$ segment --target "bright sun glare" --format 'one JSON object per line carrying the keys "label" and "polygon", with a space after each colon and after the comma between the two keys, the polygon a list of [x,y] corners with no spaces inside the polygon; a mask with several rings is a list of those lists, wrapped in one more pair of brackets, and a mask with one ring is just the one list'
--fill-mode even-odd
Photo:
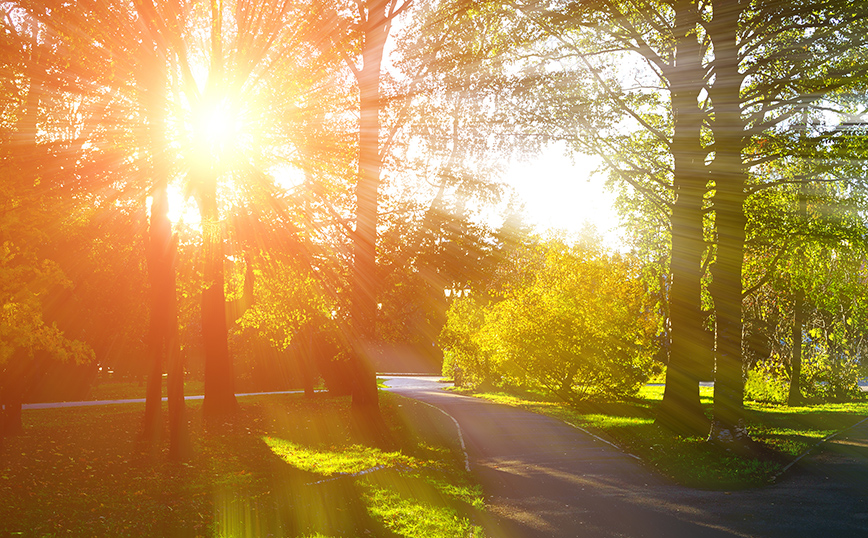
{"label": "bright sun glare", "polygon": [[505,179],[522,198],[529,221],[541,230],[563,230],[575,234],[581,232],[586,222],[595,225],[608,247],[616,249],[624,248],[617,211],[613,207],[615,194],[605,189],[605,175],[595,172],[600,163],[596,158],[585,156],[566,157],[564,145],[555,145],[545,150],[538,158],[529,162],[517,163],[510,168]]}
{"label": "bright sun glare", "polygon": [[[249,160],[257,142],[250,134],[246,110],[224,92],[223,96],[203,95],[199,102],[193,104],[180,96],[174,109],[174,121],[168,129],[167,135],[172,146],[178,148],[183,163],[182,174],[197,170],[204,171],[218,181],[224,203],[232,203],[232,199],[241,197],[238,174],[234,173],[244,161]],[[200,219],[195,200],[189,197],[185,200],[183,183],[187,180],[181,177],[169,187],[169,218],[175,225],[182,222],[195,228],[199,226]]]}
{"label": "bright sun glare", "polygon": [[197,158],[207,160],[203,164],[212,165],[218,162],[225,166],[235,153],[240,142],[242,128],[241,115],[237,107],[227,99],[212,99],[205,101],[193,110],[192,115],[191,136],[199,154]]}

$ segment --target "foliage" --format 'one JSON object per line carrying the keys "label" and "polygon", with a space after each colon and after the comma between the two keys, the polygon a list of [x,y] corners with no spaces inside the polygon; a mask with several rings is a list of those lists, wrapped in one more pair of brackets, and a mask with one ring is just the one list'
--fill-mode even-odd
{"label": "foliage", "polygon": [[639,262],[627,255],[609,254],[588,243],[578,242],[571,246],[558,239],[550,239],[517,252],[511,261],[512,281],[492,304],[482,308],[473,305],[474,298],[458,299],[452,307],[441,341],[450,360],[444,362],[444,373],[448,375],[450,367],[459,366],[471,382],[491,381],[510,386],[543,387],[567,400],[576,402],[592,398],[618,398],[633,394],[649,375],[651,358],[656,351],[655,337],[658,330],[658,319],[652,308],[652,299],[642,279]]}
{"label": "foliage", "polygon": [[485,313],[473,298],[461,298],[453,301],[447,312],[447,320],[440,337],[440,342],[444,350],[444,356],[442,372],[445,377],[460,376],[460,385],[468,384],[472,386],[485,384],[491,381],[492,370],[489,364],[489,358],[478,341],[478,336],[483,329]]}
{"label": "foliage", "polygon": [[82,362],[92,360],[93,352],[88,345],[80,341],[68,339],[55,323],[46,323],[43,314],[42,299],[53,285],[71,285],[54,262],[44,260],[30,264],[23,264],[18,261],[23,256],[10,241],[2,245],[3,252],[0,261],[0,287],[2,291],[2,313],[0,313],[0,365],[10,361],[17,350],[25,350],[29,356],[38,351],[43,351],[62,361]]}
{"label": "foliage", "polygon": [[863,359],[868,331],[865,306],[868,302],[865,286],[864,246],[844,241],[832,234],[791,250],[783,250],[776,263],[759,259],[756,252],[749,258],[751,267],[767,265],[770,279],[745,300],[745,314],[754,344],[746,348],[748,375],[745,396],[756,400],[778,402],[781,384],[788,385],[793,373],[790,361],[794,346],[792,330],[795,304],[794,290],[800,290],[805,300],[801,305],[804,320],[801,339],[802,359],[800,382],[803,396],[816,401],[842,400],[861,395],[856,382],[867,374]]}
{"label": "foliage", "polygon": [[761,361],[747,371],[744,390],[745,400],[765,403],[782,404],[787,402],[789,387],[787,376],[782,364],[769,361]]}

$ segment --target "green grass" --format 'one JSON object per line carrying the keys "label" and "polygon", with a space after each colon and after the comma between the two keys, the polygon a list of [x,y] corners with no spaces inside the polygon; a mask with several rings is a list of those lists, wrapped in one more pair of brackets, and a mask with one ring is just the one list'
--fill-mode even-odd
{"label": "green grass", "polygon": [[[291,536],[328,537],[336,536],[437,537],[482,536],[474,522],[484,508],[480,489],[463,468],[463,458],[450,420],[424,405],[390,394],[381,394],[381,408],[395,445],[386,450],[363,443],[349,428],[349,399],[320,396],[308,401],[301,395],[273,395],[240,398],[241,413],[223,424],[202,423],[199,401],[188,404],[194,456],[185,464],[168,463],[164,446],[155,454],[136,442],[144,405],[140,404],[24,411],[25,434],[6,439],[0,453],[0,536],[22,533],[26,536]],[[379,465],[379,471],[353,475]]]}
{"label": "green grass", "polygon": [[[768,483],[787,463],[829,435],[853,425],[868,414],[868,401],[795,407],[774,406],[749,402],[745,404],[750,437],[759,444],[760,455],[753,457],[740,457],[706,442],[704,437],[680,437],[654,424],[656,409],[662,399],[663,386],[646,386],[641,389],[636,402],[588,403],[576,408],[544,394],[528,391],[478,393],[474,395],[496,402],[519,407],[558,418],[592,432],[639,457],[649,466],[683,484],[704,489],[731,489],[756,486]],[[712,411],[713,387],[700,387],[701,402],[709,418]]]}

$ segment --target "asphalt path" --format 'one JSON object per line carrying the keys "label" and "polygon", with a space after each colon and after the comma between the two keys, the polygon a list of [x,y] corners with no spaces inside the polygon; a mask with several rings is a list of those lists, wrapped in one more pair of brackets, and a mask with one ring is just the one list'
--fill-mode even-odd
{"label": "asphalt path", "polygon": [[387,382],[393,392],[434,405],[452,417],[467,454],[469,466],[482,484],[491,520],[483,521],[488,536],[498,538],[577,537],[868,537],[868,423],[826,444],[830,445],[801,460],[773,485],[754,489],[729,492],[700,490],[679,486],[647,469],[639,460],[594,437],[559,420],[470,397],[444,392],[436,377],[388,377]]}

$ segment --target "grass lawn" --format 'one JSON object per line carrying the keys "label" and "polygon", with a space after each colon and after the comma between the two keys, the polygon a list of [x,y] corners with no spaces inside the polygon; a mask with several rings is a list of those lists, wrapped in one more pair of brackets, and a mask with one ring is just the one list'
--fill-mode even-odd
{"label": "grass lawn", "polygon": [[461,537],[483,535],[474,522],[484,509],[481,491],[465,471],[452,422],[434,409],[396,395],[381,393],[381,408],[400,449],[388,452],[356,441],[349,430],[349,399],[320,396],[307,401],[299,394],[239,398],[241,412],[224,424],[202,424],[199,401],[187,402],[194,455],[185,465],[168,463],[165,453],[151,454],[135,442],[145,406],[140,404],[24,411],[25,434],[4,439],[0,457],[0,536],[162,536],[307,536]]}
{"label": "grass lawn", "polygon": [[[763,457],[751,458],[740,457],[707,443],[703,437],[678,437],[654,425],[655,412],[663,394],[663,386],[649,386],[641,389],[638,402],[589,404],[577,409],[561,401],[533,392],[497,392],[475,393],[479,397],[553,416],[590,431],[639,457],[649,466],[683,484],[704,489],[731,489],[763,485],[773,479],[787,463],[829,435],[848,427],[868,416],[868,401],[795,407],[776,406],[747,402],[746,406],[749,434],[765,448]],[[701,387],[701,400],[707,415],[711,417],[713,388]]]}

